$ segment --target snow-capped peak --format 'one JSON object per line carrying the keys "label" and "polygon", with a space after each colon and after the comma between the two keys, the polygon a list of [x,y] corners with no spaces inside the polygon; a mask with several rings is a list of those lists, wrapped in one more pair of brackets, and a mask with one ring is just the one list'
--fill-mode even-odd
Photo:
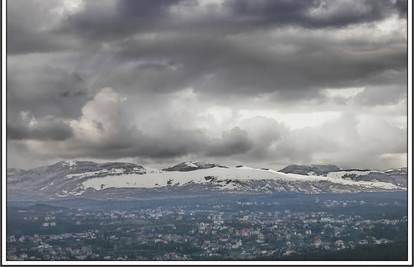
{"label": "snow-capped peak", "polygon": [[[278,172],[270,169],[265,170],[248,167],[236,167],[222,168],[215,166],[216,167],[200,169],[189,171],[173,170],[157,173],[147,173],[139,176],[133,175],[121,175],[117,177],[108,176],[99,178],[94,178],[83,182],[83,187],[98,190],[110,188],[156,188],[161,187],[172,188],[181,187],[186,188],[197,185],[209,187],[218,190],[255,191],[290,191],[315,193],[320,192],[354,192],[363,191],[402,190],[403,188],[388,182],[370,181],[356,181],[334,177],[321,176],[313,175],[314,176]],[[185,164],[179,164],[181,168]]]}
{"label": "snow-capped peak", "polygon": [[[205,163],[197,161],[187,161],[162,170],[147,168],[133,163],[117,162],[96,163],[91,161],[73,161],[59,162],[51,165],[23,171],[9,170],[7,179],[10,190],[26,194],[35,193],[40,195],[66,197],[87,194],[98,194],[105,193],[105,189],[114,190],[122,197],[126,189],[131,190],[175,190],[195,192],[206,190],[211,190],[247,192],[304,192],[309,193],[332,192],[357,192],[396,191],[407,190],[407,174],[403,171],[386,172],[363,170],[335,170],[330,166],[311,166],[312,170],[307,167],[295,166],[290,170],[278,171],[265,168],[258,169],[242,165],[231,167],[227,167],[213,163]],[[309,174],[313,169],[315,173]],[[301,174],[293,172],[306,172]]]}
{"label": "snow-capped peak", "polygon": [[198,168],[197,167],[199,166],[193,162],[183,162],[182,164],[188,167]]}
{"label": "snow-capped peak", "polygon": [[183,171],[181,172],[192,171],[202,169],[208,169],[216,167],[225,168],[227,168],[225,166],[214,163],[208,163],[196,161],[186,161],[188,162],[183,162],[173,166],[172,167],[164,168],[163,171]]}
{"label": "snow-capped peak", "polygon": [[77,160],[64,160],[66,161],[62,161],[62,165],[64,166],[68,166],[68,167],[72,168],[76,166],[78,162]]}

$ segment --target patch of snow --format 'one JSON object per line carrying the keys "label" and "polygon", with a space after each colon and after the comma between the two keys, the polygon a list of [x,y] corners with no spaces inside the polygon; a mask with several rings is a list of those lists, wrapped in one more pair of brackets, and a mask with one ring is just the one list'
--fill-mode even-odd
{"label": "patch of snow", "polygon": [[48,185],[45,186],[39,189],[41,191],[42,191],[48,187]]}
{"label": "patch of snow", "polygon": [[[319,176],[311,175],[311,176],[295,174],[288,174],[269,169],[270,170],[257,169],[243,166],[238,168],[222,168],[216,167],[208,169],[201,169],[190,172],[171,171],[165,172],[161,171],[157,172],[148,172],[142,175],[132,174],[127,174],[116,176],[109,176],[89,179],[83,183],[84,188],[90,187],[99,190],[107,188],[153,188],[157,186],[163,186],[172,185],[177,183],[184,184],[191,182],[200,184],[208,183],[205,178],[207,176],[214,176],[221,180],[226,179],[243,181],[244,180],[277,180],[297,182],[310,182],[327,181],[336,184],[348,185],[368,188],[389,189],[387,190],[399,189],[399,187],[390,183],[381,182],[359,181],[348,180],[337,176]],[[235,186],[232,182],[227,185],[222,185],[226,188],[231,188]]]}
{"label": "patch of snow", "polygon": [[104,173],[108,173],[108,170],[104,169],[101,169],[103,170],[87,172],[71,174],[66,175],[66,178],[70,179],[73,178],[83,178],[96,176],[96,175]]}
{"label": "patch of snow", "polygon": [[85,191],[84,190],[80,190],[82,191],[74,192],[69,193],[74,196],[78,196],[82,195]]}
{"label": "patch of snow", "polygon": [[187,167],[198,168],[198,164],[197,166],[194,162],[184,162],[184,165],[189,166]]}
{"label": "patch of snow", "polygon": [[64,166],[69,166],[71,169],[77,165],[77,161],[75,160],[67,160],[63,162]]}
{"label": "patch of snow", "polygon": [[118,174],[124,173],[125,171],[125,169],[121,168],[114,168],[110,170],[109,173]]}

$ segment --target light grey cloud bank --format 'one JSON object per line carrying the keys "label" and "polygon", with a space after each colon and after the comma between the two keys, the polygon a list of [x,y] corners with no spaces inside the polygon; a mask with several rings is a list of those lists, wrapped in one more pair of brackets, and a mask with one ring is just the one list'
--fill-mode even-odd
{"label": "light grey cloud bank", "polygon": [[20,167],[32,166],[63,158],[81,158],[123,160],[136,160],[149,163],[159,163],[191,159],[272,166],[293,163],[334,163],[345,167],[384,168],[405,166],[406,151],[407,1],[376,0],[328,1],[221,1],[217,0],[163,1],[104,0],[100,1],[29,0],[8,1],[7,63],[8,137],[9,165]]}

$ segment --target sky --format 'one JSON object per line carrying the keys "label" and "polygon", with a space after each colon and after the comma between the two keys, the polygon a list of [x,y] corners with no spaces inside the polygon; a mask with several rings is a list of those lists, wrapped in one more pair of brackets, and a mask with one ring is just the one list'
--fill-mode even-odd
{"label": "sky", "polygon": [[65,159],[135,162],[147,166],[166,166],[183,161],[192,160],[277,168],[292,164],[335,164],[344,168],[362,168],[385,169],[407,166],[407,1],[401,0],[255,0],[102,0],[96,1],[68,0],[14,0],[7,3],[7,167],[30,168]]}

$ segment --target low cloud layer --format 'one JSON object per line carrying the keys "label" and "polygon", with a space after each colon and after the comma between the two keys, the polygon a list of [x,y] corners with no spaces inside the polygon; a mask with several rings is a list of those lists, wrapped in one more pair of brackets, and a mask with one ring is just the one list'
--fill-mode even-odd
{"label": "low cloud layer", "polygon": [[230,162],[270,166],[294,163],[332,163],[350,167],[385,168],[405,166],[406,144],[407,2],[386,0],[314,1],[210,1],[202,0],[152,1],[110,0],[94,1],[16,0],[8,2],[8,59],[7,94],[9,161],[12,166],[25,167],[63,158],[78,158],[128,160],[159,163],[190,159]]}

